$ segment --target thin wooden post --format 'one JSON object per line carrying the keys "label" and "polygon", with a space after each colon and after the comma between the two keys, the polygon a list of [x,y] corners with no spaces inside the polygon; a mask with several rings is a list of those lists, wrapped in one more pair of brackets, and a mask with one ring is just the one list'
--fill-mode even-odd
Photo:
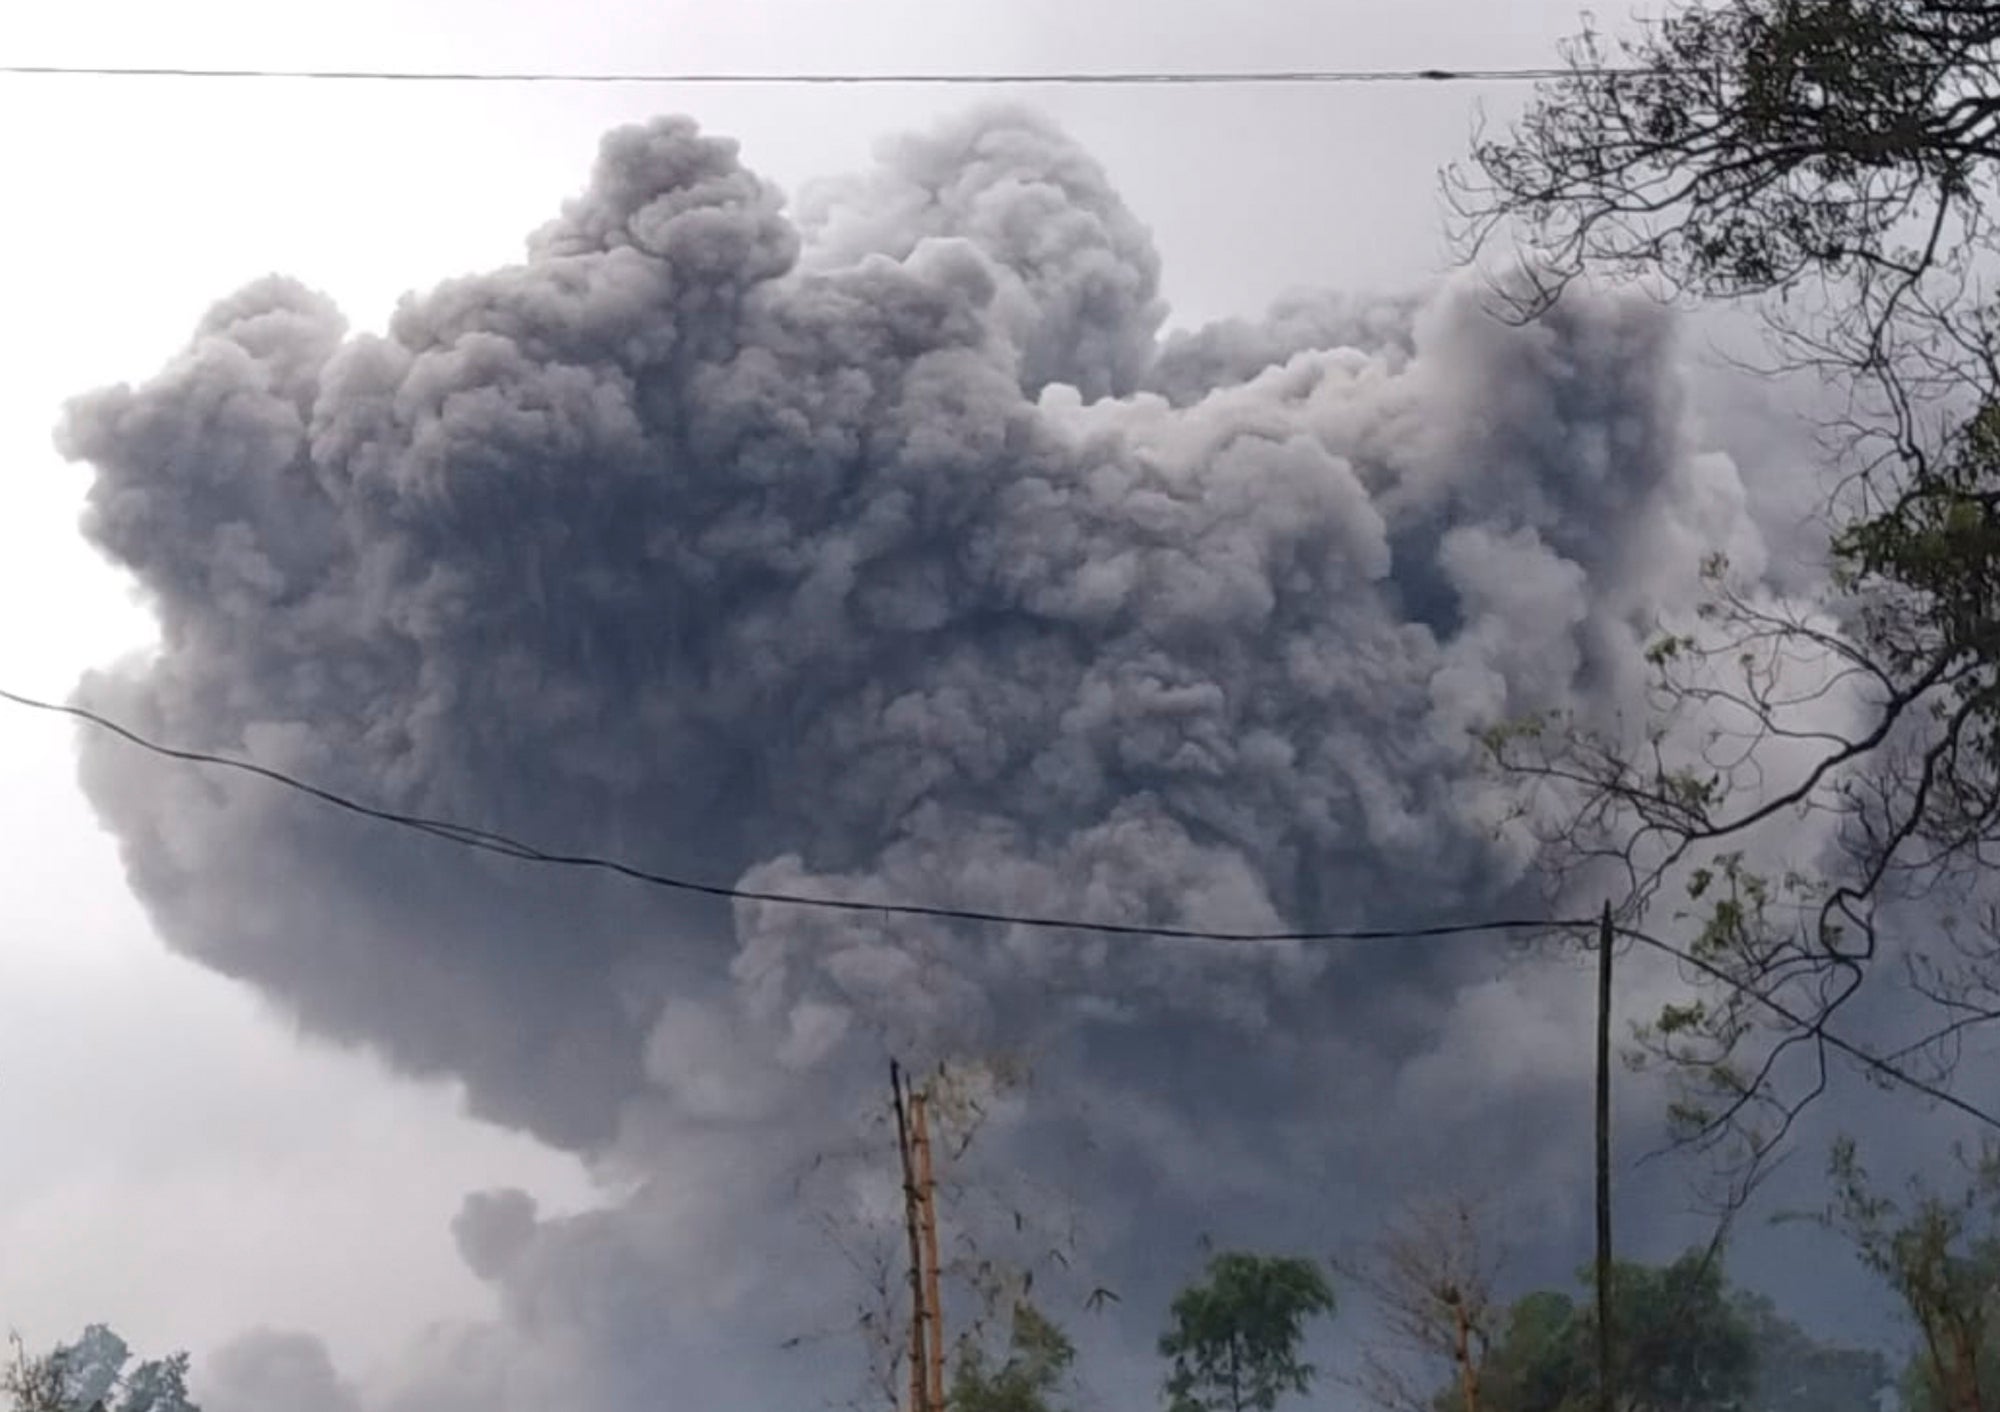
{"label": "thin wooden post", "polygon": [[1610,1166],[1610,1048],[1614,931],[1609,901],[1604,902],[1599,939],[1596,1047],[1595,1139],[1596,1270],[1598,1393],[1597,1412],[1614,1412],[1614,1344],[1612,1291],[1613,1265]]}
{"label": "thin wooden post", "polygon": [[926,1326],[928,1333],[927,1362],[929,1378],[928,1390],[930,1412],[942,1412],[945,1406],[943,1333],[940,1284],[941,1280],[932,1149],[928,1127],[928,1094],[919,1090],[911,1098],[912,1145],[915,1161],[919,1208]]}
{"label": "thin wooden post", "polygon": [[903,1180],[906,1227],[910,1258],[909,1278],[912,1301],[909,1355],[910,1412],[934,1412],[929,1403],[930,1380],[927,1373],[928,1346],[925,1324],[926,1301],[923,1278],[922,1203],[915,1170],[910,1119],[900,1064],[891,1060],[892,1091]]}

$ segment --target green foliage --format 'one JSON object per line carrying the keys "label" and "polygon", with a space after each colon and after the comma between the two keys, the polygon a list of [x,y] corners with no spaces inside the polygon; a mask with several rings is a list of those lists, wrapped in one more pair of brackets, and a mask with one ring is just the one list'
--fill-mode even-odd
{"label": "green foliage", "polygon": [[1759,1412],[1877,1412],[1879,1396],[1894,1383],[1887,1360],[1880,1352],[1822,1344],[1778,1313],[1774,1304],[1765,1296],[1739,1292],[1734,1301],[1739,1315],[1748,1324],[1756,1354],[1755,1384],[1750,1404]]}
{"label": "green foliage", "polygon": [[1541,741],[1552,729],[1556,723],[1553,713],[1529,713],[1474,731],[1475,737],[1490,756],[1496,759],[1504,759],[1510,747],[1519,743]]}
{"label": "green foliage", "polygon": [[[1660,1268],[1624,1262],[1614,1267],[1612,1309],[1615,1375],[1619,1405],[1654,1412],[1736,1412],[1745,1405],[1754,1385],[1756,1351],[1753,1324],[1730,1300],[1717,1264],[1696,1251]],[[1559,1292],[1543,1291],[1526,1296],[1512,1307],[1503,1336],[1480,1370],[1481,1412],[1582,1412],[1594,1405],[1597,1385],[1595,1301],[1579,1302]],[[1462,1395],[1455,1387],[1437,1398],[1438,1412],[1463,1412]]]}
{"label": "green foliage", "polygon": [[1651,643],[1645,653],[1646,660],[1652,665],[1663,666],[1696,647],[1696,641],[1692,636],[1668,634]]}
{"label": "green foliage", "polygon": [[[1621,1402],[1661,1412],[1727,1412],[1742,1405],[1751,1389],[1755,1355],[1750,1329],[1728,1299],[1719,1260],[1691,1251],[1665,1267],[1622,1263],[1614,1268],[1612,1307],[1615,1371]],[[1580,1347],[1594,1349],[1596,1337],[1595,1299],[1579,1310],[1575,1323]],[[1588,1376],[1587,1390],[1595,1392],[1595,1357],[1582,1360]]]}
{"label": "green foliage", "polygon": [[[1503,1334],[1480,1368],[1481,1412],[1540,1412],[1571,1408],[1593,1384],[1590,1356],[1574,1299],[1555,1291],[1539,1291],[1520,1298],[1509,1310]],[[1464,1412],[1462,1388],[1455,1384],[1437,1399],[1438,1412]]]}
{"label": "green foliage", "polygon": [[[1977,1381],[1960,1389],[1956,1403],[1945,1379],[1940,1377],[1939,1366],[1926,1350],[1921,1350],[1909,1359],[1898,1387],[1903,1412],[1965,1412],[1969,1409],[1988,1408],[2000,1391],[2000,1340],[1989,1337],[1978,1346],[1971,1370]],[[1975,1393],[1979,1399],[1976,1404],[1969,1399],[1968,1392]]]}
{"label": "green foliage", "polygon": [[1007,1357],[997,1369],[987,1369],[983,1351],[975,1344],[968,1344],[962,1352],[947,1403],[956,1412],[1055,1412],[1054,1399],[1074,1360],[1074,1347],[1061,1329],[1025,1300],[1014,1308]]}
{"label": "green foliage", "polygon": [[1680,1004],[1670,1002],[1663,1004],[1656,1026],[1658,1032],[1663,1036],[1670,1036],[1696,1028],[1703,1022],[1708,1010],[1703,1001],[1698,1000]]}
{"label": "green foliage", "polygon": [[1907,1205],[1881,1193],[1871,1183],[1850,1139],[1836,1142],[1829,1162],[1834,1194],[1818,1221],[1846,1235],[1865,1264],[1883,1278],[1901,1298],[1919,1334],[1918,1350],[1904,1376],[1904,1401],[1910,1412],[1978,1412],[2000,1398],[2000,1149],[1986,1148],[1969,1166],[1969,1181],[1950,1198],[1914,1181]]}
{"label": "green foliage", "polygon": [[[1707,913],[1678,913],[1683,920],[1693,915],[1701,923],[1690,949],[1695,956],[1711,961],[1753,953],[1770,933],[1770,914],[1774,891],[1768,878],[1746,866],[1740,849],[1717,854],[1712,865],[1693,869],[1686,890],[1691,901],[1707,901]],[[1709,786],[1702,803],[1706,805],[1723,797],[1719,781]]]}
{"label": "green foliage", "polygon": [[1317,1370],[1300,1359],[1299,1348],[1307,1319],[1332,1314],[1336,1304],[1331,1286],[1316,1264],[1305,1259],[1224,1252],[1208,1262],[1206,1283],[1193,1284],[1177,1295],[1171,1307],[1171,1328],[1160,1340],[1159,1351],[1174,1363],[1166,1387],[1172,1412],[1270,1412],[1285,1392],[1307,1393]]}
{"label": "green foliage", "polygon": [[0,1379],[0,1391],[6,1394],[10,1412],[199,1412],[187,1391],[188,1354],[177,1353],[130,1367],[129,1347],[105,1326],[92,1325],[73,1343],[60,1346],[45,1355],[29,1356],[16,1339],[12,1362]]}
{"label": "green foliage", "polygon": [[[1975,669],[1992,667],[2000,657],[2000,455],[2000,405],[1990,403],[1962,427],[1950,453],[1918,466],[1887,505],[1844,526],[1833,546],[1853,595],[1902,595],[1904,609],[1891,617],[1878,610],[1868,621],[1875,643],[1901,672],[1928,670],[1935,662],[1975,670],[1964,682],[1983,695],[1972,711],[1990,727],[1999,711],[1989,678]],[[1990,760],[1991,735],[1981,741]]]}

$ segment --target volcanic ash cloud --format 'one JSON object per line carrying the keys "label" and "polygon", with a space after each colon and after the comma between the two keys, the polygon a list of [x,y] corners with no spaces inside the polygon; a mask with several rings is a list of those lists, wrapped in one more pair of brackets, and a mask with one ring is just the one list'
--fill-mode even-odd
{"label": "volcanic ash cloud", "polygon": [[[529,241],[525,260],[406,298],[383,336],[351,334],[326,298],[276,277],[225,298],[155,378],[78,399],[59,439],[93,474],[86,533],[145,589],[162,626],[158,653],[89,678],[81,699],[176,745],[239,752],[364,800],[723,883],[1223,929],[1344,926],[1481,913],[1508,897],[1529,861],[1476,762],[1471,729],[1537,707],[1609,710],[1634,688],[1637,644],[1654,614],[1690,599],[1698,547],[1761,554],[1734,465],[1687,445],[1670,320],[1643,300],[1581,295],[1532,329],[1498,325],[1467,286],[1400,301],[1299,296],[1268,316],[1164,337],[1158,256],[1095,162],[1042,120],[1003,109],[885,147],[878,170],[789,206],[721,140],[676,117],[611,133],[585,191]],[[887,1043],[912,1056],[1032,1041],[1177,1114],[1136,1134],[1296,1120],[1433,1046],[1474,953],[1171,945],[705,901],[485,857],[88,737],[83,778],[163,936],[181,952],[252,985],[318,1032],[373,1049],[409,1072],[460,1078],[477,1113],[651,1175],[623,1220],[681,1230],[774,1201],[787,1163],[828,1134]],[[463,1217],[471,1260],[508,1289],[582,1290],[605,1261],[647,1298],[679,1298],[646,1260],[689,1260],[724,1300],[727,1241],[651,1244],[561,1225],[498,1196]],[[1268,1083],[1272,1064],[1340,1053],[1325,1091]],[[695,1202],[669,1171],[735,1172]]]}

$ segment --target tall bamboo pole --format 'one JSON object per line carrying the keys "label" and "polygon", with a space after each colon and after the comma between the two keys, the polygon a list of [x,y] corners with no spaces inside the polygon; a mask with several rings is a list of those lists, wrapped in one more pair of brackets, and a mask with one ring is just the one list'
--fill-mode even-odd
{"label": "tall bamboo pole", "polygon": [[926,1301],[923,1277],[922,1200],[915,1170],[910,1117],[900,1065],[891,1060],[892,1091],[903,1179],[905,1219],[909,1248],[912,1307],[909,1356],[910,1412],[934,1412],[929,1400],[930,1380],[927,1374]]}
{"label": "tall bamboo pole", "polygon": [[928,1127],[928,1095],[918,1090],[911,1098],[911,1123],[922,1242],[923,1287],[928,1344],[929,1412],[941,1412],[945,1405],[943,1331],[940,1284],[941,1280],[932,1149]]}

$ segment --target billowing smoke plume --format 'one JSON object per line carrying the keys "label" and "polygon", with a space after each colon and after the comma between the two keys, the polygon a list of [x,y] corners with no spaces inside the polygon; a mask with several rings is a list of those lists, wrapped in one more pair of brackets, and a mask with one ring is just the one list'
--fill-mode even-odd
{"label": "billowing smoke plume", "polygon": [[[158,653],[89,680],[86,701],[176,744],[240,752],[376,804],[757,887],[1212,928],[1331,927],[1482,915],[1518,899],[1529,858],[1477,764],[1471,729],[1530,709],[1621,700],[1654,613],[1687,599],[1702,550],[1761,555],[1734,465],[1687,444],[1670,320],[1643,300],[1582,296],[1538,328],[1499,325],[1470,286],[1396,303],[1300,298],[1257,320],[1164,337],[1159,259],[1091,159],[1035,116],[1000,110],[888,147],[875,175],[824,189],[796,215],[718,139],[677,118],[611,134],[586,191],[531,240],[525,262],[408,298],[383,336],[351,335],[327,299],[277,278],[225,299],[154,380],[77,401],[61,445],[94,469],[87,533],[145,587],[163,630]],[[504,1325],[464,1331],[418,1359],[405,1406],[624,1406],[669,1375],[695,1406],[767,1375],[693,1360],[663,1333],[816,1319],[792,1184],[801,1159],[849,1139],[884,1054],[1030,1053],[1064,1132],[1033,1151],[1082,1150],[1103,1266],[1150,1278],[1191,1252],[1197,1221],[1228,1209],[1312,1238],[1462,1147],[1471,1124],[1528,1181],[1577,1067],[1562,977],[1511,986],[1492,944],[1323,950],[1153,943],[695,901],[584,875],[493,860],[89,740],[84,779],[169,943],[407,1071],[460,1077],[477,1112],[605,1162],[633,1193],[609,1210],[552,1221],[519,1192],[476,1197],[455,1228],[469,1266],[501,1290]],[[229,1365],[237,1384],[310,1383],[315,1407],[351,1404],[308,1351],[271,1344]]]}
{"label": "billowing smoke plume", "polygon": [[264,1412],[281,1407],[290,1412],[360,1412],[355,1392],[341,1380],[320,1343],[308,1335],[258,1329],[238,1338],[211,1360],[201,1392],[202,1407],[218,1412]]}

